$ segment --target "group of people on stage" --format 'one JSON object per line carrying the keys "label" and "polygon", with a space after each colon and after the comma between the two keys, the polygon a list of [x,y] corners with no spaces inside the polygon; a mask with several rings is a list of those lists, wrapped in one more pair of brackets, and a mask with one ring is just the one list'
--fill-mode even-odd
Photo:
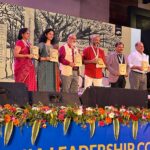
{"label": "group of people on stage", "polygon": [[[64,92],[78,93],[79,84],[79,69],[83,63],[85,66],[84,76],[85,80],[84,88],[94,85],[95,86],[102,86],[103,70],[104,68],[108,70],[109,74],[108,80],[109,80],[111,87],[125,88],[126,82],[125,78],[129,76],[130,85],[132,89],[147,90],[147,77],[146,73],[150,71],[149,62],[149,58],[144,52],[144,46],[142,42],[138,42],[134,45],[136,50],[132,52],[128,57],[124,54],[124,45],[121,41],[115,44],[115,50],[106,56],[105,56],[104,51],[100,46],[100,36],[96,34],[90,36],[90,45],[84,49],[82,55],[76,46],[77,38],[75,34],[70,34],[67,38],[67,40],[65,44],[59,48],[55,41],[55,33],[53,29],[46,29],[42,34],[39,40],[38,49],[39,47],[39,55],[38,60],[37,71],[36,71],[32,60],[34,56],[30,51],[31,46],[32,46],[29,42],[29,38],[30,34],[28,28],[22,28],[19,32],[18,39],[15,46],[14,51],[14,73],[15,81],[25,83],[29,91],[60,91],[60,82],[61,84],[61,91]],[[51,57],[51,51],[56,48],[58,52],[58,62],[53,60]]]}

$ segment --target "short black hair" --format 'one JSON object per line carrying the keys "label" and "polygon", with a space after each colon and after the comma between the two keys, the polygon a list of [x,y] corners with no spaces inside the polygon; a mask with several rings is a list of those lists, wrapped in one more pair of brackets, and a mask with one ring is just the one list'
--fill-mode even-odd
{"label": "short black hair", "polygon": [[116,48],[118,45],[123,45],[123,46],[125,45],[121,42],[117,42],[115,45]]}
{"label": "short black hair", "polygon": [[140,43],[144,44],[141,42],[136,42],[135,45],[136,48]]}
{"label": "short black hair", "polygon": [[[53,31],[55,36],[55,31],[53,29],[49,28],[50,29],[47,29],[43,32],[41,36],[40,35],[39,43],[43,42],[46,43],[47,39],[46,35],[50,32],[52,31],[52,33]],[[55,38],[56,37],[54,37],[51,42],[51,44],[55,44],[56,43]]]}
{"label": "short black hair", "polygon": [[22,34],[26,33],[28,30],[28,28],[22,28],[19,30],[18,39],[19,40],[23,39],[22,38]]}

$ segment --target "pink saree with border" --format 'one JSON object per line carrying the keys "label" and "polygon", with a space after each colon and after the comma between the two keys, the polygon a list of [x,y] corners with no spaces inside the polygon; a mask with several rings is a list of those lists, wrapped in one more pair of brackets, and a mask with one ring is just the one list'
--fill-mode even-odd
{"label": "pink saree with border", "polygon": [[[15,82],[19,82],[24,83],[27,87],[29,92],[30,91],[35,91],[37,90],[36,77],[35,69],[33,63],[31,59],[27,58],[14,58],[14,72]],[[19,40],[16,42],[16,46],[20,46],[21,48],[20,54],[30,54],[30,50],[29,46],[25,45],[23,41],[21,40]]]}

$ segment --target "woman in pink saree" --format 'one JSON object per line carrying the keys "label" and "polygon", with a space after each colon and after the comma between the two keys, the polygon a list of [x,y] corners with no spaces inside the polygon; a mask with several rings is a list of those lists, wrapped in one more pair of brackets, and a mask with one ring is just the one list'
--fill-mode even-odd
{"label": "woman in pink saree", "polygon": [[29,92],[30,91],[36,91],[37,89],[36,80],[35,69],[32,60],[33,56],[34,55],[30,54],[30,43],[28,41],[30,35],[28,29],[29,28],[23,28],[19,30],[18,41],[16,43],[14,51],[14,72],[15,82],[19,82],[24,83],[27,87]]}

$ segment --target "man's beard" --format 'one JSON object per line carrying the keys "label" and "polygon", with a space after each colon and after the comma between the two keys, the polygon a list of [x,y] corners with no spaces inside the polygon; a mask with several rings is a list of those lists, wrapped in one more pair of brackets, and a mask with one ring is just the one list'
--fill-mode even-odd
{"label": "man's beard", "polygon": [[98,43],[93,43],[94,46],[98,48],[100,44]]}

